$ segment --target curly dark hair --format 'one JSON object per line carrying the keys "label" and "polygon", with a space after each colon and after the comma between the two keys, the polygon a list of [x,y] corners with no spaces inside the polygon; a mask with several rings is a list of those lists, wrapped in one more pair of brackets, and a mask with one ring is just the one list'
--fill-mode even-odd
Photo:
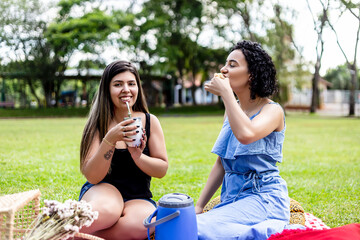
{"label": "curly dark hair", "polygon": [[259,43],[246,40],[244,40],[237,43],[230,51],[231,52],[235,50],[241,50],[245,57],[246,61],[248,65],[248,70],[250,74],[250,92],[251,90],[250,97],[254,100],[257,96],[262,97],[268,97],[274,94],[278,91],[278,82],[276,78],[276,70],[273,62],[271,57],[264,51]]}

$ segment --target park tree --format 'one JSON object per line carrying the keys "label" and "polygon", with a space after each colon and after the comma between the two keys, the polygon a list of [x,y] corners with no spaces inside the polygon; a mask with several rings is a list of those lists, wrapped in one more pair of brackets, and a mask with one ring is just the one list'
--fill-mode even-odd
{"label": "park tree", "polygon": [[[86,102],[86,107],[89,107],[92,99],[91,96],[94,96],[97,90],[97,88],[92,86],[90,80],[92,80],[94,74],[91,73],[92,70],[100,70],[102,71],[106,66],[106,62],[102,59],[91,60],[85,59],[81,59],[78,63],[76,67],[78,74],[78,76],[83,76],[80,81],[81,81],[82,89],[82,93],[81,100],[85,100]],[[96,84],[98,84],[97,81]]]}
{"label": "park tree", "polygon": [[312,16],[314,26],[314,30],[315,30],[317,34],[316,51],[316,60],[314,74],[312,80],[312,94],[310,110],[311,113],[315,113],[317,109],[320,105],[319,98],[319,86],[321,65],[322,58],[324,50],[324,45],[325,43],[323,37],[324,30],[326,26],[328,19],[328,15],[330,4],[329,0],[322,1],[324,0],[319,0],[322,7],[319,16],[315,16],[311,7],[310,2],[306,0],[308,8]]}
{"label": "park tree", "polygon": [[[79,51],[92,53],[98,51],[98,45],[107,40],[109,35],[115,36],[116,42],[121,50],[126,50],[132,61],[139,63],[143,81],[147,84],[153,78],[145,76],[164,75],[172,74],[170,78],[161,78],[165,81],[169,80],[178,82],[183,86],[185,80],[194,82],[200,77],[202,81],[211,77],[213,73],[218,71],[225,61],[228,49],[239,40],[246,39],[259,42],[272,55],[279,74],[280,83],[285,86],[284,79],[290,78],[287,67],[294,57],[293,49],[295,45],[292,38],[292,27],[283,17],[284,9],[279,5],[269,1],[237,0],[198,0],[194,1],[186,0],[173,1],[165,0],[149,0],[140,3],[140,11],[138,1],[132,1],[127,10],[114,10],[111,16],[101,8],[101,2],[94,0],[60,0],[58,4],[58,9],[51,21],[46,21],[40,32],[41,46],[32,50],[43,48],[43,54],[48,54],[48,68],[52,73],[42,73],[47,79],[37,77],[36,81],[40,82],[49,102],[51,95],[58,97],[61,85],[64,80],[63,74],[75,52]],[[41,68],[41,62],[32,65]],[[22,1],[20,0],[4,0],[8,1]],[[194,100],[194,91],[194,87],[192,92]]]}
{"label": "park tree", "polygon": [[263,1],[241,0],[243,1],[228,0],[224,1],[220,0],[216,1],[215,27],[223,41],[231,45],[242,39],[247,39],[253,41],[259,42],[263,47],[272,57],[277,70],[280,88],[280,92],[275,96],[276,100],[284,104],[287,100],[288,89],[291,79],[295,79],[303,74],[302,68],[296,63],[295,58],[301,58],[301,52],[299,49],[297,54],[295,53],[298,47],[293,38],[293,27],[287,19],[288,15],[293,16],[295,13],[288,8],[272,1]]}
{"label": "park tree", "polygon": [[265,13],[267,6],[263,0],[258,1],[248,0],[210,0],[211,4],[213,7],[212,11],[213,11],[214,26],[224,43],[229,43],[231,45],[241,39],[245,39],[258,42],[262,44],[264,43],[264,32],[259,31],[260,27],[266,31],[268,27],[267,22],[269,15]]}
{"label": "park tree", "polygon": [[[101,3],[93,0],[62,0],[58,3],[59,9],[58,14],[52,23],[50,23],[44,34],[44,36],[52,48],[52,53],[55,57],[55,62],[57,67],[56,72],[52,78],[47,78],[47,81],[43,81],[43,86],[45,93],[46,99],[50,98],[50,92],[55,92],[56,102],[58,102],[61,84],[64,80],[64,73],[68,66],[68,64],[75,51],[80,51],[86,53],[95,53],[97,52],[96,48],[103,42],[107,40],[108,35],[118,29],[117,24],[107,12],[100,7]],[[76,16],[79,12],[83,13],[79,16]]]}
{"label": "park tree", "polygon": [[[152,67],[156,67],[162,74],[171,73],[175,74],[176,81],[184,87],[185,79],[192,82],[193,86],[195,87],[195,80],[198,74],[202,75],[202,79],[206,78],[204,69],[211,65],[206,66],[206,62],[201,56],[205,56],[205,53],[212,51],[209,47],[203,46],[199,44],[199,38],[204,31],[203,28],[207,23],[204,17],[206,13],[202,1],[178,0],[180,1],[158,0],[150,0],[143,3],[141,11],[133,15],[134,17],[133,24],[129,26],[129,39],[125,42],[137,52],[136,56],[141,64],[141,71],[148,69],[146,61],[152,63]],[[215,54],[208,54],[207,62],[218,63],[219,59],[209,59]],[[196,104],[194,94],[195,88],[192,88],[193,103]],[[141,59],[138,58],[144,51],[147,55]]]}
{"label": "park tree", "polygon": [[[36,0],[4,0],[1,5],[3,12],[9,13],[2,16],[3,20],[1,26],[2,32],[1,39],[1,43],[6,45],[15,56],[9,60],[19,64],[18,69],[22,70],[20,77],[26,80],[32,90],[35,83],[40,82],[45,98],[45,106],[52,106],[51,102],[55,97],[56,103],[59,98],[61,86],[64,80],[64,73],[68,66],[70,59],[76,51],[96,53],[96,47],[106,40],[109,34],[117,29],[117,25],[110,16],[100,7],[101,3],[93,0],[62,0],[58,2],[56,13],[49,20],[39,18],[46,12],[49,16],[49,9],[43,9],[43,2]],[[34,90],[31,91],[41,105],[42,103]]]}
{"label": "park tree", "polygon": [[349,56],[344,50],[343,45],[339,39],[339,37],[335,28],[332,20],[328,19],[328,22],[336,37],[337,44],[343,55],[346,61],[346,64],[350,73],[351,79],[350,84],[349,107],[349,116],[355,116],[355,98],[356,98],[355,94],[358,87],[357,84],[358,80],[358,76],[357,57],[359,40],[360,32],[360,2],[355,3],[351,0],[340,0],[340,5],[339,9],[341,10],[340,18],[344,11],[349,11],[354,18],[354,24],[356,21],[357,27],[356,35],[354,36],[355,40],[353,55],[353,60],[351,61]]}
{"label": "park tree", "polygon": [[[294,58],[292,35],[292,26],[282,18],[282,8],[278,5],[274,7],[264,1],[239,0],[213,0],[191,1],[184,0],[180,1],[150,0],[142,3],[142,9],[138,14],[134,14],[134,24],[129,31],[130,45],[139,52],[146,51],[147,59],[151,59],[160,68],[177,74],[178,82],[183,85],[185,78],[193,81],[200,72],[204,79],[211,77],[210,73],[218,71],[225,61],[227,53],[224,49],[228,49],[236,42],[242,39],[248,39],[259,42],[273,54],[280,49],[282,58],[275,63],[280,73],[281,78],[286,77],[284,63]],[[270,22],[269,7],[273,10],[272,14],[274,17]],[[283,40],[278,41],[279,37]]]}
{"label": "park tree", "polygon": [[[40,106],[41,104],[40,98],[36,92],[38,81],[38,69],[34,68],[34,62],[41,62],[41,55],[47,50],[43,49],[45,43],[42,35],[43,29],[46,24],[46,18],[43,13],[44,13],[45,5],[43,5],[37,0],[28,1],[24,0],[4,0],[0,2],[0,10],[2,13],[0,17],[0,42],[3,51],[2,54],[1,65],[7,65],[2,68],[2,76],[5,82],[5,78],[20,79],[27,84],[33,96],[37,101]],[[34,53],[36,49],[41,49],[40,52]]]}
{"label": "park tree", "polygon": [[275,100],[283,104],[288,100],[289,86],[296,85],[305,74],[303,69],[301,60],[302,58],[301,51],[297,45],[293,37],[293,25],[286,21],[284,17],[285,13],[294,16],[296,12],[292,12],[289,8],[278,4],[273,4],[274,15],[269,20],[273,27],[266,29],[266,39],[265,44],[269,51],[277,70],[277,76],[279,80],[279,92],[274,97]]}
{"label": "park tree", "polygon": [[333,69],[329,69],[326,73],[324,77],[328,82],[332,83],[331,89],[348,90],[350,90],[350,85],[351,81],[350,76],[348,73],[348,68],[345,63],[344,65],[337,66],[337,67]]}

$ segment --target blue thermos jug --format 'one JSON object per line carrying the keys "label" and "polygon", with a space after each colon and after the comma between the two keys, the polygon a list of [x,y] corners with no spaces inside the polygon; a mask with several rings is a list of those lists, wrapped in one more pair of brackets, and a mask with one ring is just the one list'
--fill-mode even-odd
{"label": "blue thermos jug", "polygon": [[[148,230],[148,239],[149,237],[149,229],[155,226],[155,240],[197,240],[198,238],[196,217],[193,199],[189,196],[179,193],[170,193],[172,194],[167,194],[160,198],[158,202],[158,206],[154,213],[144,220],[144,225]],[[151,220],[156,216],[156,221],[151,224]]]}

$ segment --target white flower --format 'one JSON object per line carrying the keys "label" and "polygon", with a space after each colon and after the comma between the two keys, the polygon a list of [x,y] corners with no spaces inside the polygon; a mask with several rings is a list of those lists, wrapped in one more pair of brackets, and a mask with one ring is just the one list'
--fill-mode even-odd
{"label": "white flower", "polygon": [[64,230],[66,231],[70,231],[72,229],[72,225],[70,224],[68,224],[64,226]]}

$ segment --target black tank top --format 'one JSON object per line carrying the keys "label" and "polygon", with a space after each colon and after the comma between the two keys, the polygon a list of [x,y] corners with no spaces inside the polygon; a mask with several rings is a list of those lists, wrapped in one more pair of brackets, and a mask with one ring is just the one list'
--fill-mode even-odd
{"label": "black tank top", "polygon": [[[111,184],[115,186],[120,192],[125,199],[152,198],[152,194],[150,188],[151,177],[146,174],[140,169],[135,164],[128,149],[115,149],[112,159],[111,166],[111,170],[105,177],[103,181]],[[147,141],[143,154],[150,156],[149,148],[147,143],[148,143],[150,136],[150,114],[145,112],[146,120],[145,127],[146,131]]]}

